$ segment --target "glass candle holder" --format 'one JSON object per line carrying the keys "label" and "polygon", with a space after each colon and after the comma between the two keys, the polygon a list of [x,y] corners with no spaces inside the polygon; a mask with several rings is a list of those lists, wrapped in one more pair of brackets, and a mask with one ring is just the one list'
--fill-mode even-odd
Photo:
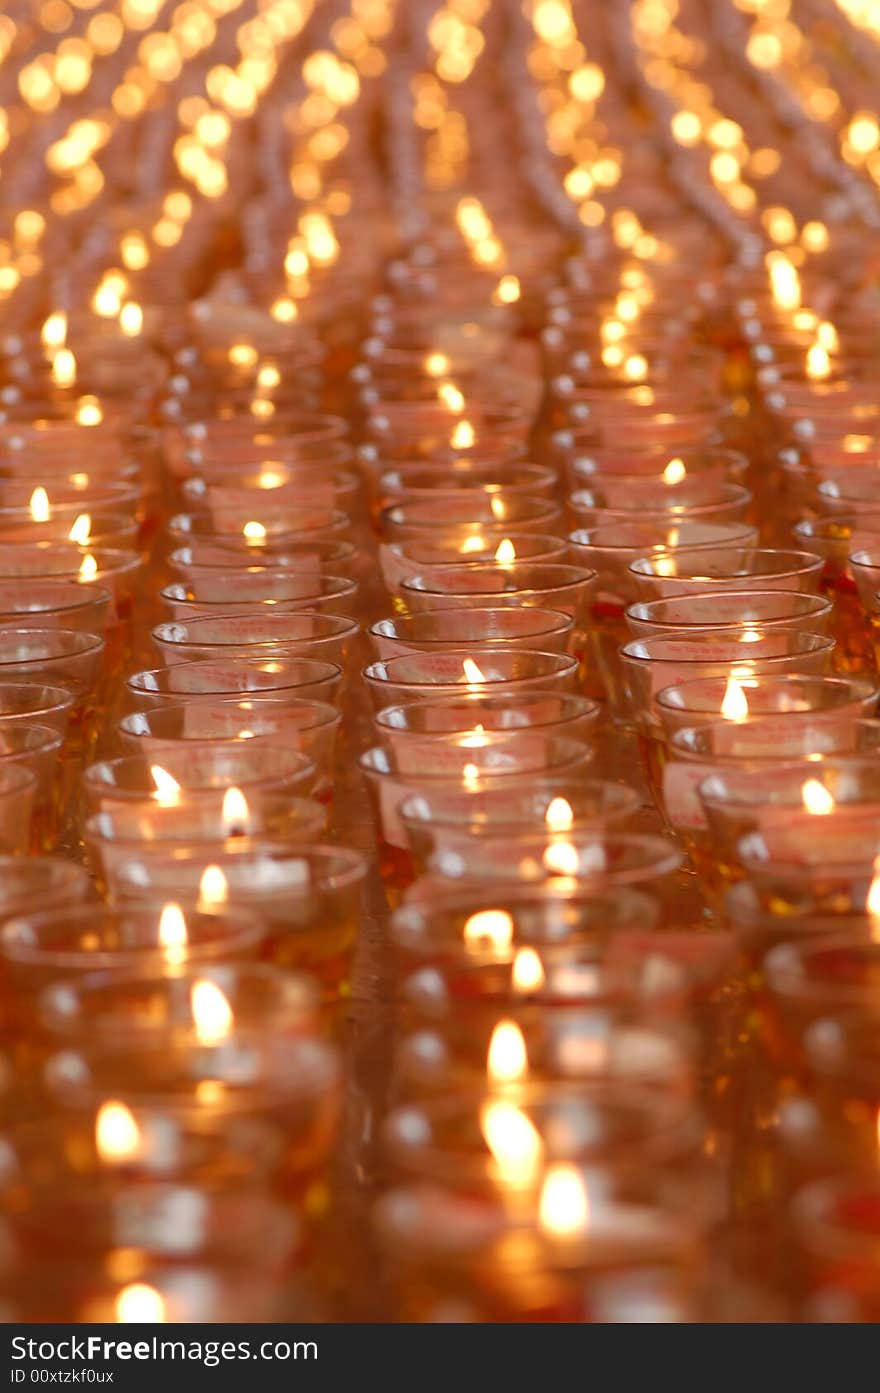
{"label": "glass candle holder", "polygon": [[255,957],[266,933],[263,923],[252,912],[206,913],[196,910],[180,911],[179,907],[133,906],[119,910],[95,903],[78,903],[10,919],[0,929],[0,981],[10,1009],[26,1028],[36,995],[55,981],[99,970],[151,972],[173,972],[189,964],[211,964],[219,960]]}
{"label": "glass candle holder", "polygon": [[433,610],[377,620],[368,630],[367,637],[378,659],[390,659],[404,653],[436,653],[448,649],[461,649],[469,646],[530,649],[551,653],[566,653],[573,640],[574,622],[570,615],[551,609],[486,606],[471,608]]}
{"label": "glass candle holder", "polygon": [[390,889],[398,891],[413,879],[414,870],[407,830],[400,818],[400,803],[411,794],[438,789],[465,791],[501,785],[515,790],[515,785],[539,780],[548,787],[575,774],[588,761],[590,752],[584,744],[551,734],[484,734],[478,737],[439,736],[391,748],[375,747],[363,753],[359,762],[366,779],[380,840],[379,868]]}
{"label": "glass candle holder", "polygon": [[555,692],[578,692],[578,663],[576,657],[521,649],[512,650],[474,648],[426,654],[407,654],[369,664],[363,672],[375,711],[391,705],[443,696],[497,693],[514,697],[523,691],[539,689]]}
{"label": "glass candle holder", "polygon": [[791,1219],[798,1260],[798,1283],[801,1319],[813,1323],[876,1323],[878,1316],[877,1279],[880,1251],[880,1185],[875,1176],[839,1176],[808,1185],[796,1194],[791,1207]]}
{"label": "glass candle holder", "polygon": [[301,700],[332,703],[341,685],[342,672],[338,664],[307,658],[230,658],[176,663],[164,668],[147,670],[133,674],[126,680],[126,691],[129,703],[138,711],[203,701],[209,704],[228,699],[268,700],[295,703]]}
{"label": "glass candle holder", "polygon": [[87,587],[73,580],[44,581],[28,580],[22,582],[0,581],[0,628],[58,628],[102,635],[105,631],[112,598],[110,591],[97,585]]}
{"label": "glass candle holder", "polygon": [[[235,963],[196,965],[154,975],[140,975],[111,972],[92,972],[49,986],[40,997],[37,1008],[40,1027],[52,1037],[51,1048],[56,1051],[70,1041],[160,1039],[176,1033],[190,1036],[197,1028],[202,1000],[214,999],[225,1014],[228,1006],[236,1029],[276,1031],[280,1036],[312,1034],[318,1024],[319,994],[314,979],[264,963],[241,961]],[[227,1006],[209,992],[212,986],[221,994]],[[183,898],[194,904],[196,895]]]}
{"label": "glass candle holder", "polygon": [[[202,1026],[187,1036],[182,1033],[160,1040],[103,1040],[64,1051],[46,1062],[43,1085],[54,1105],[72,1111],[88,1110],[91,1115],[106,1098],[119,1099],[132,1113],[151,1106],[190,1118],[206,1118],[224,1128],[240,1118],[251,1118],[272,1125],[282,1136],[283,1147],[277,1182],[289,1198],[305,1204],[319,1179],[336,1136],[341,1102],[341,1070],[335,1048],[315,1035],[272,1035],[261,1029],[222,1032]],[[217,914],[206,918],[219,923]]]}
{"label": "glass candle holder", "polygon": [[380,544],[379,555],[383,581],[396,606],[403,608],[400,586],[402,581],[417,575],[427,575],[434,567],[461,564],[490,564],[502,557],[529,563],[565,563],[568,559],[566,542],[561,538],[533,532],[514,531],[501,537],[481,536],[465,524],[423,538]]}
{"label": "glass candle holder", "polygon": [[63,741],[63,734],[50,726],[16,723],[5,728],[0,725],[0,765],[21,767],[31,773],[35,780],[31,813],[31,849],[36,852],[53,850],[56,843],[62,811],[63,786],[60,776]]}
{"label": "glass candle holder", "polygon": [[10,681],[16,684],[24,682],[66,688],[73,698],[65,729],[65,753],[73,770],[95,740],[98,712],[98,687],[105,641],[96,635],[63,629],[36,629],[18,628],[0,633],[0,684]]}
{"label": "glass candle holder", "polygon": [[487,789],[434,793],[421,791],[404,798],[397,810],[416,869],[420,873],[426,869],[431,856],[441,850],[454,849],[464,840],[486,836],[499,841],[508,836],[515,838],[543,824],[551,831],[583,831],[625,826],[642,806],[638,794],[626,786],[595,779],[583,779],[546,787],[510,790]]}
{"label": "glass candle holder", "polygon": [[756,676],[702,678],[672,685],[655,694],[655,709],[667,737],[680,728],[722,719],[737,720],[753,716],[762,718],[785,717],[787,722],[804,718],[811,720],[851,718],[855,720],[871,715],[877,707],[878,689],[872,681],[864,678],[790,674],[772,675],[763,674]]}
{"label": "glass candle holder", "polygon": [[163,856],[175,847],[189,847],[209,860],[224,852],[246,852],[267,837],[290,844],[306,843],[317,840],[327,825],[327,804],[311,798],[298,797],[285,790],[250,792],[250,801],[242,789],[233,787],[233,794],[217,789],[212,800],[207,792],[194,801],[181,800],[171,808],[145,802],[123,805],[91,815],[83,823],[82,838],[93,872],[102,886],[111,882],[117,864],[129,856]]}
{"label": "glass candle holder", "polygon": [[533,732],[558,735],[592,745],[601,713],[599,705],[586,698],[566,693],[536,691],[521,693],[514,698],[495,693],[441,697],[382,709],[373,717],[378,740],[392,748],[411,739],[419,740],[436,735],[479,735],[480,731],[507,733]]}
{"label": "glass candle holder", "polygon": [[381,473],[372,484],[373,504],[380,509],[401,502],[430,501],[443,495],[472,495],[501,493],[507,496],[521,495],[553,498],[558,485],[558,476],[555,468],[519,461],[489,465],[466,462],[447,464],[420,463],[400,464]]}
{"label": "glass candle holder", "polygon": [[657,599],[679,595],[692,595],[728,591],[761,590],[806,591],[814,594],[818,591],[823,567],[822,557],[810,553],[743,547],[689,552],[681,547],[668,554],[661,553],[635,560],[630,568],[638,589],[645,599]]}
{"label": "glass candle holder", "polygon": [[755,528],[743,523],[713,524],[684,522],[674,523],[641,521],[622,524],[612,524],[574,531],[568,535],[571,561],[597,571],[597,579],[591,614],[591,631],[599,672],[611,710],[616,714],[625,710],[625,696],[618,655],[620,646],[631,636],[625,618],[625,607],[639,598],[635,577],[630,570],[631,564],[642,556],[674,550],[679,546],[712,548],[729,544],[749,545],[756,540]]}
{"label": "glass candle holder", "polygon": [[301,656],[331,662],[343,667],[358,632],[357,623],[339,616],[305,611],[287,615],[255,614],[212,618],[206,617],[160,624],[152,632],[153,641],[165,665],[209,659],[258,659]]}
{"label": "glass candle holder", "polygon": [[434,502],[413,501],[392,505],[382,511],[378,522],[381,534],[388,542],[404,544],[408,541],[428,542],[454,528],[462,543],[472,544],[477,538],[496,537],[499,543],[512,532],[527,530],[554,534],[562,523],[562,513],[558,504],[549,498],[518,495],[508,496],[493,492],[472,500],[446,496]]}
{"label": "glass candle holder", "polygon": [[586,623],[590,595],[595,583],[595,573],[576,567],[550,563],[512,562],[509,566],[501,564],[435,567],[423,576],[416,576],[401,582],[401,599],[415,614],[427,610],[493,606],[536,607],[568,614],[581,628]]}
{"label": "glass candle holder", "polygon": [[176,513],[165,524],[165,534],[172,545],[181,546],[196,540],[205,540],[214,543],[253,546],[257,550],[263,546],[278,547],[297,546],[314,542],[351,541],[352,521],[341,509],[294,510],[271,505],[265,498],[259,507],[255,502],[253,514],[244,520],[241,508],[227,509],[215,508],[210,515],[202,513]]}
{"label": "glass candle holder", "polygon": [[633,637],[646,639],[675,633],[680,635],[698,631],[710,631],[722,637],[745,630],[764,633],[785,630],[826,634],[829,630],[833,606],[831,600],[808,593],[780,590],[750,591],[682,595],[651,601],[639,601],[629,605],[626,611],[627,625]]}
{"label": "glass candle holder", "polygon": [[275,544],[269,537],[261,537],[259,525],[253,532],[253,536],[221,534],[207,539],[197,538],[185,546],[176,547],[168,554],[167,563],[172,573],[190,579],[241,568],[263,568],[317,576],[327,573],[353,579],[359,560],[357,548],[350,542],[329,539]]}
{"label": "glass candle holder", "polygon": [[682,482],[686,479],[720,481],[742,484],[748,470],[748,460],[742,452],[715,447],[688,447],[673,452],[660,448],[643,449],[625,445],[613,446],[605,444],[591,448],[588,444],[562,454],[568,486],[574,490],[581,485],[624,480],[633,484],[673,484]]}
{"label": "glass candle holder", "polygon": [[802,935],[772,947],[763,960],[760,993],[762,1042],[778,1073],[803,1077],[804,1041],[811,1026],[831,1014],[858,1012],[876,1022],[878,967],[880,944],[864,928],[860,931],[851,929],[828,936]]}
{"label": "glass candle holder", "polygon": [[338,615],[352,615],[357,591],[357,582],[327,575],[316,576],[267,570],[261,574],[240,570],[200,576],[167,585],[160,591],[160,598],[173,620],[184,620],[205,616],[261,613],[266,609],[283,614],[305,610],[317,612],[328,611]]}
{"label": "glass candle holder", "polygon": [[[878,786],[871,758],[827,756],[818,763],[807,760],[799,765],[767,768],[758,784],[753,773],[739,770],[715,771],[698,784],[698,794],[717,849],[718,862],[728,878],[742,873],[743,839],[749,834],[761,835],[761,862],[798,859],[802,865],[829,859],[835,836],[852,851],[852,839],[860,821],[865,826],[878,810]],[[816,819],[824,818],[820,831]]]}
{"label": "glass candle holder", "polygon": [[679,522],[718,524],[735,522],[744,518],[753,496],[741,485],[707,482],[671,487],[665,485],[643,486],[638,490],[622,487],[619,491],[595,484],[589,489],[580,488],[571,493],[566,500],[566,514],[571,527],[588,529],[603,525],[637,523],[648,519],[670,527]]}
{"label": "glass candle holder", "polygon": [[2,763],[0,767],[0,853],[5,855],[26,853],[32,847],[32,824],[38,789],[36,773],[18,763]]}
{"label": "glass candle holder", "polygon": [[[155,808],[173,813],[184,804],[216,807],[230,788],[242,790],[249,800],[248,811],[230,812],[229,821],[247,821],[252,811],[259,812],[264,796],[270,799],[277,793],[308,795],[314,785],[314,766],[301,752],[279,744],[224,741],[175,741],[168,750],[153,751],[146,757],[143,748],[134,755],[97,762],[84,771],[83,786],[88,808],[93,811],[110,811],[122,807]],[[229,799],[241,808],[241,799]]]}
{"label": "glass candle holder", "polygon": [[619,887],[643,887],[667,901],[676,889],[675,876],[682,863],[682,855],[671,841],[663,837],[594,828],[578,832],[533,832],[520,835],[515,842],[484,837],[435,853],[430,862],[430,885],[427,877],[420,883],[424,892],[448,884],[448,889],[478,881],[504,883],[546,884],[560,894],[590,885],[600,890]]}
{"label": "glass candle holder", "polygon": [[44,855],[33,855],[28,858],[6,855],[0,861],[0,917],[3,921],[28,913],[37,901],[44,910],[61,910],[68,905],[74,905],[89,898],[92,892],[91,880],[83,866],[62,858]]}
{"label": "glass candle holder", "polygon": [[438,1018],[437,1012],[402,1037],[394,1056],[394,1087],[399,1101],[527,1081],[532,1083],[581,1080],[590,1085],[597,1081],[651,1088],[687,1097],[695,1092],[687,1031],[669,1022],[629,1020],[624,1012],[580,1006],[542,1009],[535,1003],[521,1004],[511,1015],[501,1016],[488,1005],[469,1011],[466,1017]]}
{"label": "glass candle holder", "polygon": [[259,914],[266,928],[263,956],[281,968],[305,970],[320,983],[324,1001],[333,1002],[349,996],[351,962],[360,926],[362,888],[368,865],[366,857],[355,849],[317,845],[287,846],[262,837],[250,850],[230,853],[220,850],[207,867],[204,855],[186,848],[169,848],[163,857],[132,857],[115,865],[109,887],[114,900],[121,904],[146,900],[156,901],[172,898],[199,905],[205,912],[235,910],[240,906]]}
{"label": "glass candle holder", "polygon": [[[643,1320],[688,1321],[695,1318],[705,1259],[705,1234],[698,1219],[667,1201],[606,1192],[590,1222],[584,1217],[579,1240],[567,1228],[560,1238],[540,1220],[540,1203],[513,1219],[502,1199],[479,1197],[430,1185],[407,1185],[394,1188],[379,1202],[375,1219],[380,1250],[391,1286],[396,1319],[423,1322],[622,1322]],[[556,1172],[576,1195],[589,1194],[587,1172],[566,1161],[564,1171],[548,1171],[543,1184],[553,1185]]]}
{"label": "glass candle holder", "polygon": [[[252,765],[269,770],[273,758],[279,758],[279,770],[286,770],[289,788],[294,771],[299,792],[330,796],[334,749],[341,718],[337,709],[326,702],[261,700],[196,702],[128,714],[118,724],[120,746],[171,771],[182,761],[195,763],[201,750],[203,765],[210,761],[212,746],[221,760],[227,753],[247,772],[249,753]],[[302,763],[304,757],[311,765],[310,770]],[[240,782],[231,777],[226,784]]]}
{"label": "glass candle holder", "polygon": [[750,677],[791,673],[824,674],[829,666],[835,640],[826,636],[798,631],[782,631],[756,634],[745,630],[722,638],[704,630],[691,636],[632,640],[621,649],[620,659],[626,685],[631,719],[645,741],[663,739],[663,729],[654,700],[664,689],[698,679],[735,677],[739,684]]}

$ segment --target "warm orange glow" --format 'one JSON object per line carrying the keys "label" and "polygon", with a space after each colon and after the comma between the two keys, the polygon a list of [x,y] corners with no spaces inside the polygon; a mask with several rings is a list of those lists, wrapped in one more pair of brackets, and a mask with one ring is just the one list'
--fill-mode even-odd
{"label": "warm orange glow", "polygon": [[440,352],[435,352],[430,354],[426,357],[424,365],[426,373],[430,376],[435,377],[443,376],[449,371],[450,363],[448,357],[444,354]]}
{"label": "warm orange glow", "polygon": [[200,877],[198,902],[200,910],[209,911],[225,905],[228,900],[228,881],[221,867],[215,864],[209,864]]}
{"label": "warm orange glow", "polygon": [[463,785],[467,791],[474,791],[478,789],[480,780],[478,767],[474,764],[470,762],[465,764],[462,774]]}
{"label": "warm orange glow", "polygon": [[161,912],[158,933],[158,939],[168,961],[173,963],[182,961],[188,942],[188,935],[186,921],[181,906],[173,902],[164,906]]}
{"label": "warm orange glow", "polygon": [[202,1045],[215,1045],[228,1038],[234,1027],[234,1015],[226,995],[215,983],[207,979],[200,978],[193,985],[191,992],[191,1005],[195,1034]]}
{"label": "warm orange glow", "polygon": [[494,554],[494,560],[501,564],[512,564],[516,559],[516,553],[515,546],[512,540],[508,538],[504,538],[499,544]]}
{"label": "warm orange glow", "polygon": [[513,919],[509,913],[500,909],[489,909],[475,912],[465,922],[463,935],[466,946],[473,948],[491,948],[499,951],[508,948],[512,944],[514,929]]}
{"label": "warm orange glow", "polygon": [[451,382],[444,382],[438,388],[438,397],[450,412],[457,414],[465,409],[465,398],[460,389]]}
{"label": "warm orange glow", "polygon": [[826,380],[831,374],[831,362],[829,354],[823,344],[818,341],[811,345],[806,354],[806,374],[812,381]]}
{"label": "warm orange glow", "polygon": [[552,1166],[547,1172],[541,1190],[539,1202],[539,1222],[544,1232],[555,1237],[567,1237],[583,1234],[589,1225],[589,1197],[583,1178],[576,1168],[569,1164],[562,1163]]}
{"label": "warm orange glow", "polygon": [[98,573],[98,564],[94,556],[89,552],[83,559],[80,565],[78,573],[78,578],[80,582],[90,582],[94,580]]}
{"label": "warm orange glow", "polygon": [[115,1300],[115,1318],[118,1323],[165,1323],[167,1319],[166,1305],[162,1295],[154,1288],[144,1283],[134,1283],[128,1285],[121,1290]]}
{"label": "warm orange glow", "polygon": [[241,836],[248,833],[250,820],[250,811],[247,800],[242,790],[236,787],[229,787],[224,794],[221,815],[225,836]]}
{"label": "warm orange glow", "polygon": [[485,1102],[480,1111],[480,1126],[485,1141],[505,1183],[518,1185],[525,1184],[533,1179],[540,1165],[543,1154],[543,1143],[537,1130],[526,1114],[512,1103],[500,1099]]}
{"label": "warm orange glow", "polygon": [[72,541],[78,544],[83,545],[87,544],[89,540],[91,531],[91,518],[89,514],[85,513],[77,516],[68,533],[68,540]]}
{"label": "warm orange glow", "polygon": [[545,981],[545,972],[538,953],[532,947],[523,947],[518,950],[514,959],[511,978],[513,990],[518,994],[527,995],[537,992],[541,989]]}
{"label": "warm orange glow", "polygon": [[731,675],[728,679],[720,709],[720,715],[725,719],[736,722],[746,720],[749,714],[749,706],[745,690],[735,676]]}
{"label": "warm orange glow", "polygon": [[66,342],[67,330],[67,316],[61,310],[50,314],[43,323],[41,331],[41,342],[47,350],[62,348]]}
{"label": "warm orange glow", "polygon": [[579,869],[579,858],[577,849],[570,841],[549,844],[544,851],[543,862],[545,869],[552,874],[570,877],[576,876]]}
{"label": "warm orange glow", "polygon": [[506,506],[503,500],[493,493],[490,498],[490,510],[497,521],[503,521],[506,516]]}
{"label": "warm orange glow", "polygon": [[485,683],[486,679],[485,675],[482,671],[477,663],[470,657],[464,657],[462,665],[464,675],[468,683]]}
{"label": "warm orange glow", "polygon": [[685,479],[687,472],[686,467],[682,459],[676,457],[669,461],[663,471],[663,482],[668,485],[674,485],[680,483]]}
{"label": "warm orange glow", "polygon": [[816,779],[812,778],[804,782],[801,791],[802,801],[804,809],[807,813],[817,816],[826,816],[833,812],[835,805],[835,801],[830,791]]}
{"label": "warm orange glow", "polygon": [[515,1022],[503,1019],[495,1027],[492,1034],[487,1056],[487,1072],[491,1083],[509,1083],[521,1080],[528,1074],[528,1062],[526,1044],[521,1030]]}
{"label": "warm orange glow", "polygon": [[552,799],[545,812],[545,824],[548,830],[555,833],[569,831],[573,825],[574,815],[570,804],[565,798],[557,796]]}
{"label": "warm orange glow", "polygon": [[53,356],[51,367],[51,377],[56,386],[63,387],[70,387],[76,382],[77,372],[77,366],[76,359],[72,351],[66,348],[61,348]]}
{"label": "warm orange glow", "polygon": [[451,446],[455,449],[467,449],[472,448],[475,442],[475,431],[473,425],[465,419],[461,419],[456,425],[451,436]]}
{"label": "warm orange glow", "polygon": [[242,534],[246,541],[251,545],[257,545],[265,541],[267,534],[267,529],[261,522],[251,520],[245,523],[242,529]]}
{"label": "warm orange glow", "polygon": [[472,731],[468,732],[461,737],[459,743],[462,748],[481,748],[489,744],[489,738],[486,733],[484,727],[481,723],[477,723]]}
{"label": "warm orange glow", "polygon": [[36,486],[29,499],[29,509],[32,519],[36,524],[50,521],[51,511],[49,499],[46,489],[41,486]]}
{"label": "warm orange glow", "polygon": [[153,798],[160,806],[169,807],[176,806],[179,802],[181,787],[178,781],[160,765],[151,765],[150,772],[156,791]]}
{"label": "warm orange glow", "polygon": [[141,1145],[141,1134],[137,1122],[128,1107],[122,1102],[111,1100],[102,1104],[96,1117],[95,1134],[96,1147],[101,1160],[107,1162],[119,1162],[133,1159],[139,1152]]}

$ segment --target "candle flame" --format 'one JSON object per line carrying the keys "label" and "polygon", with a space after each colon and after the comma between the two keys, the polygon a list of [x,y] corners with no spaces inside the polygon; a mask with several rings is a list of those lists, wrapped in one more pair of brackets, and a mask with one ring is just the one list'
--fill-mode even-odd
{"label": "candle flame", "polygon": [[55,385],[61,387],[69,387],[75,383],[77,374],[77,366],[75,357],[72,351],[66,348],[61,348],[54,355],[51,366],[51,376]]}
{"label": "candle flame", "polygon": [[425,370],[428,375],[434,377],[441,377],[449,371],[450,363],[448,357],[441,352],[432,352],[426,358],[424,364]]}
{"label": "candle flame", "polygon": [[154,795],[154,800],[162,806],[170,807],[178,804],[181,787],[177,780],[160,765],[150,765],[150,772],[156,791]]}
{"label": "candle flame", "polygon": [[544,868],[552,874],[571,877],[577,875],[579,868],[579,858],[577,849],[571,842],[565,841],[548,845],[545,849],[543,859]]}
{"label": "candle flame", "polygon": [[29,499],[29,508],[32,520],[36,523],[44,523],[49,521],[51,516],[51,509],[48,494],[45,488],[41,486],[36,486]]}
{"label": "candle flame", "polygon": [[686,466],[681,458],[676,457],[670,460],[665,467],[662,475],[663,481],[666,485],[675,485],[683,481],[687,473]]}
{"label": "candle flame", "polygon": [[589,1225],[589,1197],[583,1178],[575,1167],[565,1162],[553,1166],[548,1170],[541,1189],[539,1203],[539,1222],[543,1231],[555,1237],[564,1237],[583,1233]]}
{"label": "candle flame", "polygon": [[77,402],[76,419],[78,424],[89,427],[99,425],[103,419],[103,412],[98,398],[93,395],[85,395]]}
{"label": "candle flame", "polygon": [[118,323],[122,332],[126,337],[137,337],[142,332],[144,315],[141,305],[134,301],[129,301],[124,304],[120,310]]}
{"label": "candle flame", "polygon": [[574,815],[570,804],[565,798],[557,796],[552,799],[545,812],[545,824],[550,832],[562,832],[569,831],[573,825]]}
{"label": "candle flame", "polygon": [[268,490],[280,487],[285,483],[285,475],[279,471],[270,468],[266,468],[261,471],[258,480],[258,484],[260,488]]}
{"label": "candle flame", "polygon": [[746,692],[735,676],[731,675],[728,679],[720,709],[721,716],[725,719],[736,722],[745,720],[749,714],[749,707]]}
{"label": "candle flame", "polygon": [[230,1004],[224,992],[212,981],[200,978],[193,985],[191,991],[191,1005],[195,1032],[200,1044],[207,1045],[219,1044],[231,1034],[234,1024],[234,1015]]}
{"label": "candle flame", "polygon": [[794,265],[783,252],[768,253],[768,268],[773,299],[778,308],[788,310],[797,310],[801,303],[801,288],[799,275]]}
{"label": "candle flame", "polygon": [[485,683],[487,679],[477,663],[471,657],[465,657],[462,664],[463,672],[468,683]]}
{"label": "candle flame", "polygon": [[469,791],[476,791],[479,787],[479,769],[475,764],[468,762],[464,767],[462,776],[464,787]]}
{"label": "candle flame", "polygon": [[467,419],[462,419],[456,425],[451,436],[451,446],[455,449],[467,449],[472,448],[475,442],[475,431],[473,426]]}
{"label": "candle flame", "polygon": [[246,798],[241,789],[233,786],[226,789],[224,794],[221,815],[225,836],[239,836],[246,835],[249,829],[250,811]]}
{"label": "candle flame", "polygon": [[495,519],[501,521],[505,519],[506,515],[506,506],[503,499],[494,494],[490,496],[490,509]]}
{"label": "candle flame", "polygon": [[479,552],[486,549],[486,543],[484,538],[478,534],[464,538],[459,551],[462,555]]}
{"label": "candle flame", "polygon": [[481,748],[490,743],[484,727],[480,722],[472,730],[461,737],[460,744],[461,748]]}
{"label": "candle flame", "polygon": [[68,533],[68,540],[72,541],[78,544],[83,545],[87,544],[89,540],[91,529],[91,518],[88,512],[77,516]]}
{"label": "candle flame", "polygon": [[246,541],[251,545],[257,545],[264,541],[267,535],[267,528],[260,522],[251,520],[245,523],[242,529],[242,534]]}
{"label": "candle flame", "polygon": [[116,1323],[165,1323],[167,1319],[166,1304],[161,1294],[152,1286],[142,1283],[132,1283],[123,1288],[116,1297],[114,1305]]}
{"label": "candle flame", "polygon": [[803,807],[807,813],[817,816],[824,816],[833,812],[835,805],[835,801],[830,791],[816,779],[812,778],[805,781],[802,787],[801,792]]}
{"label": "candle flame", "polygon": [[504,538],[499,544],[495,552],[494,557],[495,561],[501,564],[510,564],[516,560],[516,553],[515,546],[512,540],[508,538]]}
{"label": "candle flame", "polygon": [[512,985],[515,992],[521,995],[527,995],[537,992],[543,987],[545,980],[545,973],[538,953],[532,947],[523,947],[517,951],[512,968]]}
{"label": "candle flame", "polygon": [[67,315],[62,311],[57,311],[50,314],[43,323],[41,331],[41,341],[46,349],[56,349],[64,346],[66,342],[67,330]]}
{"label": "candle flame", "polygon": [[506,305],[516,303],[521,297],[521,288],[519,278],[512,274],[505,274],[499,281],[492,295],[493,302],[498,305]]}
{"label": "candle flame", "polygon": [[93,581],[97,575],[98,571],[98,564],[94,556],[89,552],[83,559],[79,567],[78,576],[79,581],[87,583]]}
{"label": "candle flame", "polygon": [[205,869],[200,879],[199,888],[199,908],[204,911],[209,911],[226,904],[228,900],[228,881],[221,867],[215,864],[210,864]]}
{"label": "candle flame", "polygon": [[250,367],[256,364],[259,356],[257,350],[252,344],[244,343],[237,343],[230,346],[228,353],[228,359],[231,365],[242,367]]}
{"label": "candle flame", "polygon": [[623,364],[623,372],[628,381],[641,382],[645,380],[648,372],[648,362],[642,354],[630,354]]}
{"label": "candle flame", "polygon": [[181,906],[175,903],[167,903],[161,911],[158,932],[159,943],[164,950],[168,961],[173,963],[182,961],[188,941],[187,925]]}
{"label": "candle flame", "polygon": [[838,332],[834,324],[829,321],[822,321],[818,326],[816,332],[817,340],[829,353],[839,351],[840,344]]}
{"label": "candle flame", "polygon": [[443,382],[438,388],[438,396],[450,412],[457,414],[461,413],[465,407],[465,397],[458,387],[451,382]]}
{"label": "candle flame", "polygon": [[466,946],[470,948],[491,948],[499,951],[508,948],[512,943],[514,931],[513,919],[508,912],[500,909],[488,909],[475,912],[465,922],[463,935]]}
{"label": "candle flame", "polygon": [[133,1159],[139,1152],[141,1144],[141,1133],[133,1114],[124,1103],[111,1099],[101,1105],[96,1118],[95,1133],[96,1146],[101,1160],[107,1162],[119,1162]]}
{"label": "candle flame", "polygon": [[831,360],[828,352],[821,342],[816,342],[811,345],[806,354],[806,374],[812,381],[826,380],[831,375]]}
{"label": "candle flame", "polygon": [[522,1079],[528,1074],[528,1061],[526,1044],[521,1030],[515,1022],[508,1020],[502,1020],[495,1026],[490,1041],[487,1057],[487,1072],[490,1080],[494,1083],[511,1083]]}
{"label": "candle flame", "polygon": [[540,1165],[543,1153],[543,1144],[536,1128],[524,1112],[508,1101],[491,1100],[483,1104],[480,1113],[480,1125],[483,1136],[504,1181],[513,1184],[524,1184],[533,1179]]}

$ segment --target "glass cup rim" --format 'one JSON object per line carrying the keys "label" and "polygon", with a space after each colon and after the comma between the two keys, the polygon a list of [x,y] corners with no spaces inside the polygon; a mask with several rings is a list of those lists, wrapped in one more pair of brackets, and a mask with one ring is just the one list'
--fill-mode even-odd
{"label": "glass cup rim", "polygon": [[260,611],[251,616],[244,612],[223,615],[194,617],[190,619],[165,621],[155,626],[151,632],[154,642],[170,647],[176,645],[181,647],[216,648],[219,652],[230,647],[278,647],[288,643],[326,642],[336,639],[348,638],[360,631],[357,621],[323,611],[299,610],[275,617],[288,623],[299,620],[317,621],[311,627],[324,631],[298,637],[268,637],[217,639],[203,638],[198,634],[173,632],[181,630],[191,631],[198,626],[221,625],[225,622],[239,626],[243,618],[259,618],[264,622],[271,622],[272,614],[263,615]]}
{"label": "glass cup rim", "polygon": [[[240,689],[226,688],[215,693],[162,691],[161,684],[164,680],[171,683],[182,670],[191,671],[211,666],[212,660],[193,660],[160,668],[142,669],[129,675],[125,681],[126,688],[135,695],[180,696],[182,700],[168,703],[176,706],[188,704],[183,698],[191,696],[193,700],[213,702],[227,700],[259,700],[264,693],[295,691],[301,687],[309,687],[321,682],[337,680],[342,677],[342,667],[328,660],[294,655],[289,657],[265,658],[231,657],[223,661],[223,665],[241,664],[255,671],[262,662],[271,662],[281,666],[288,664],[301,664],[324,670],[323,674],[317,674],[300,682],[292,682],[277,686]],[[154,688],[135,686],[135,679],[147,676],[155,678],[161,686]]]}
{"label": "glass cup rim", "polygon": [[[503,616],[502,623],[512,616],[518,616],[514,622],[520,622],[523,615],[537,626],[543,622],[543,627],[537,627],[527,635],[538,639],[545,635],[557,635],[571,632],[574,622],[570,616],[561,611],[535,606],[521,606],[486,605],[465,607],[461,610],[450,608],[429,609],[403,615],[384,616],[371,624],[367,632],[370,637],[405,643],[398,633],[379,627],[386,624],[392,631],[399,626],[417,628],[429,619],[435,622],[452,622],[452,616],[460,622],[462,616],[497,615]],[[458,640],[412,637],[411,641],[447,649],[453,641],[459,644]],[[513,643],[515,636],[508,638],[502,635],[495,638],[481,638],[473,641],[479,645]]]}

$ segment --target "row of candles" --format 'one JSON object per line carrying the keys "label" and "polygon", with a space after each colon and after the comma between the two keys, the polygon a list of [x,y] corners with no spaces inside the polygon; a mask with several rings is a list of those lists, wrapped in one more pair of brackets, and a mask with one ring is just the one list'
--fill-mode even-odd
{"label": "row of candles", "polygon": [[880,902],[875,639],[880,612],[880,428],[873,376],[878,309],[863,229],[871,224],[880,128],[863,109],[874,41],[844,7],[821,6],[842,49],[799,65],[803,33],[786,6],[720,6],[653,0],[613,8],[565,0],[431,4],[192,3],[168,18],[145,0],[106,13],[46,4],[36,27],[73,31],[38,59],[22,24],[9,186],[24,201],[9,227],[0,374],[0,976],[3,986],[2,1298],[8,1319],[541,1321],[875,1320],[880,1146],[876,1056]]}

